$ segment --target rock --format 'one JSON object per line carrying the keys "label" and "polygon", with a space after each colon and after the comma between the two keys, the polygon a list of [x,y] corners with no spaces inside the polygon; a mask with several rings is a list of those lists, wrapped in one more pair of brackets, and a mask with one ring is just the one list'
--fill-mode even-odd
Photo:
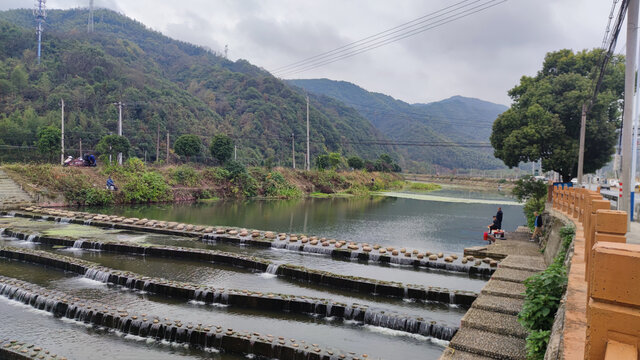
{"label": "rock", "polygon": [[245,237],[249,235],[248,231],[246,230],[242,230],[239,234],[239,236]]}
{"label": "rock", "polygon": [[294,242],[298,241],[298,237],[294,235],[293,235],[291,236],[290,237],[290,241],[292,242]]}
{"label": "rock", "polygon": [[213,227],[206,227],[203,231],[203,232],[207,233],[211,233],[215,230],[214,229]]}
{"label": "rock", "polygon": [[415,256],[419,259],[423,259],[424,257],[424,255],[420,253],[419,253]]}
{"label": "rock", "polygon": [[368,246],[363,246],[363,249],[361,249],[365,252],[371,252],[372,250],[372,248]]}
{"label": "rock", "polygon": [[482,262],[487,263],[487,264],[491,262],[492,260],[491,258],[487,257],[483,259]]}
{"label": "rock", "polygon": [[491,260],[489,264],[491,268],[492,267],[497,267],[498,263],[499,262],[495,260]]}
{"label": "rock", "polygon": [[264,238],[271,239],[275,239],[276,236],[275,233],[271,232],[266,232],[264,236],[266,237]]}
{"label": "rock", "polygon": [[387,252],[386,248],[380,248],[379,251],[380,254],[383,254]]}
{"label": "rock", "polygon": [[480,260],[476,260],[474,264],[476,266],[480,266],[482,263],[482,261]]}
{"label": "rock", "polygon": [[[303,243],[307,243],[310,241],[306,238],[302,238],[304,239],[301,239],[301,243],[305,244]],[[323,245],[324,247],[324,242]]]}
{"label": "rock", "polygon": [[412,254],[416,255],[419,254],[419,251],[415,249],[412,251]]}
{"label": "rock", "polygon": [[376,243],[373,247],[373,249],[377,250],[381,248],[381,246],[377,244]]}
{"label": "rock", "polygon": [[411,257],[412,255],[413,254],[409,252],[405,252],[404,255],[406,257]]}
{"label": "rock", "polygon": [[454,259],[452,257],[448,256],[444,258],[444,261],[447,262],[453,262]]}
{"label": "rock", "polygon": [[462,258],[461,261],[462,264],[466,264],[468,262],[467,258]]}
{"label": "rock", "polygon": [[313,240],[309,242],[311,243],[309,244],[313,245],[317,245],[318,244],[318,240]]}
{"label": "rock", "polygon": [[432,254],[428,256],[429,260],[436,260],[438,259],[437,255],[433,254]]}
{"label": "rock", "polygon": [[192,231],[194,228],[194,226],[190,224],[189,224],[185,226],[185,230],[188,231]]}
{"label": "rock", "polygon": [[203,226],[195,226],[193,229],[193,231],[198,232],[204,232],[202,231],[206,228]]}
{"label": "rock", "polygon": [[132,224],[134,223],[133,219],[125,219],[121,222],[124,224]]}
{"label": "rock", "polygon": [[393,256],[397,256],[399,254],[398,250],[392,250],[392,254]]}
{"label": "rock", "polygon": [[392,251],[396,248],[393,247],[386,247],[387,251]]}
{"label": "rock", "polygon": [[230,235],[237,235],[238,233],[238,231],[236,230],[229,230],[228,233]]}
{"label": "rock", "polygon": [[400,251],[401,253],[405,253],[407,251],[406,248],[401,248]]}
{"label": "rock", "polygon": [[438,259],[439,258],[441,258],[445,255],[441,252],[437,254]]}
{"label": "rock", "polygon": [[218,234],[225,234],[226,232],[226,230],[222,228],[219,228],[215,230],[215,233]]}
{"label": "rock", "polygon": [[260,232],[258,231],[253,231],[251,234],[252,237],[258,237],[260,236]]}
{"label": "rock", "polygon": [[168,222],[167,224],[167,228],[171,229],[175,228],[178,224],[177,222]]}
{"label": "rock", "polygon": [[185,228],[185,224],[177,224],[179,225],[175,226],[175,229],[178,230],[184,230]]}
{"label": "rock", "polygon": [[474,257],[470,255],[465,257],[467,258],[466,259],[470,261],[474,260]]}
{"label": "rock", "polygon": [[325,247],[329,246],[330,244],[331,243],[324,241],[326,242],[322,242],[322,246]]}
{"label": "rock", "polygon": [[459,257],[455,254],[451,254],[450,257],[455,260],[459,259],[457,258]]}
{"label": "rock", "polygon": [[424,255],[429,256],[433,254],[433,253],[429,251],[428,251],[424,253],[426,254]]}

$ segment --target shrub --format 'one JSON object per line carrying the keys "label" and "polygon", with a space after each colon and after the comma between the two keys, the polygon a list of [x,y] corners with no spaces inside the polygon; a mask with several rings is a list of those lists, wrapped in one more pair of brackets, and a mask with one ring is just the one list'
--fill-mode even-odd
{"label": "shrub", "polygon": [[123,192],[126,202],[133,202],[138,203],[168,201],[171,197],[171,189],[160,174],[155,172],[145,172],[140,175],[131,175],[136,177],[134,178],[129,178],[127,183],[123,186]]}
{"label": "shrub", "polygon": [[228,136],[224,134],[218,134],[214,136],[211,142],[209,149],[213,157],[218,160],[219,164],[225,164],[231,157],[233,153],[234,149],[233,140]]}
{"label": "shrub", "polygon": [[365,166],[364,160],[361,158],[357,156],[352,156],[347,159],[348,166],[356,170],[363,169]]}
{"label": "shrub", "polygon": [[112,192],[106,189],[102,189],[90,187],[84,190],[84,199],[85,197],[84,205],[97,206],[103,206],[112,204],[114,199]]}
{"label": "shrub", "polygon": [[410,188],[411,190],[422,191],[432,191],[441,189],[441,186],[437,184],[429,183],[425,183],[413,182],[411,183],[410,184]]}
{"label": "shrub", "polygon": [[198,185],[200,178],[199,174],[197,173],[195,169],[190,166],[186,165],[182,165],[177,167],[171,171],[170,176],[176,183],[192,187]]}
{"label": "shrub", "polygon": [[302,192],[296,187],[292,185],[286,180],[282,174],[276,171],[272,171],[264,176],[264,181],[262,186],[263,194],[267,196],[283,198],[296,198],[302,196]]}
{"label": "shrub", "polygon": [[528,336],[526,340],[527,360],[543,360],[545,355],[546,349],[548,344],[551,331],[549,330],[533,330]]}
{"label": "shrub", "polygon": [[246,168],[242,163],[235,161],[231,160],[226,163],[225,168],[229,173],[229,178],[234,178],[241,174],[245,174],[247,173]]}
{"label": "shrub", "polygon": [[190,134],[186,134],[179,137],[174,144],[174,152],[180,156],[185,156],[188,162],[191,156],[199,155],[201,153],[202,143],[200,139],[197,135]]}
{"label": "shrub", "polygon": [[231,177],[230,173],[227,169],[219,167],[215,167],[213,168],[209,168],[203,171],[203,177],[208,180],[215,182],[221,182],[226,180],[230,178]]}
{"label": "shrub", "polygon": [[126,171],[136,173],[145,171],[145,166],[144,162],[140,159],[136,157],[131,157],[133,158],[129,158],[124,164],[124,167]]}

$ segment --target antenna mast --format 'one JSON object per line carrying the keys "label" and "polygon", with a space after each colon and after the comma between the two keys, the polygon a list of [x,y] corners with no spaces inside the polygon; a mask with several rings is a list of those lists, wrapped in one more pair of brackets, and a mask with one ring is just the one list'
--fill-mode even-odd
{"label": "antenna mast", "polygon": [[88,33],[92,33],[94,30],[94,0],[90,0],[90,4],[89,9],[90,10],[89,14],[88,25],[87,29]]}
{"label": "antenna mast", "polygon": [[38,64],[40,64],[41,58],[41,37],[43,29],[43,24],[46,18],[46,0],[35,0],[35,4],[33,14],[35,16],[37,24],[36,28],[36,32],[38,37],[37,60]]}

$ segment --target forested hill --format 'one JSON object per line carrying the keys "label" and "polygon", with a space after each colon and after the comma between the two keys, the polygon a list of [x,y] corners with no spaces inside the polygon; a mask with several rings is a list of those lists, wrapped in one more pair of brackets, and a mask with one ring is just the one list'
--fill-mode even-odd
{"label": "forested hill", "polygon": [[[305,136],[306,101],[303,94],[245,60],[231,61],[204,48],[169,38],[125,16],[109,10],[99,9],[94,13],[95,31],[89,35],[86,30],[88,9],[49,10],[43,38],[42,65],[37,65],[33,15],[30,10],[13,10],[0,12],[0,145],[34,145],[38,129],[50,124],[60,124],[60,98],[65,100],[66,126],[65,142],[68,148],[77,148],[81,137],[85,149],[93,147],[102,136],[117,131],[117,107],[112,103],[120,101],[125,103],[123,114],[124,134],[132,143],[133,155],[142,156],[147,149],[152,160],[155,154],[156,132],[160,129],[162,149],[166,131],[175,139],[181,134],[192,133],[203,136],[205,143],[217,132],[223,132],[237,139],[239,159],[248,164],[260,164],[266,157],[284,165],[291,164],[291,134],[295,134],[298,164],[303,163]],[[328,150],[372,159],[385,152],[400,159],[391,147],[357,143],[358,139],[386,139],[367,119],[337,101],[311,96],[310,118],[313,156]]]}
{"label": "forested hill", "polygon": [[[394,141],[405,141],[470,143],[477,142],[488,143],[492,124],[499,114],[506,110],[506,106],[466,97],[456,96],[437,102],[426,104],[409,104],[386,95],[367,91],[352,83],[325,79],[306,79],[304,80],[288,80],[289,83],[303,88],[310,92],[331,97],[353,107],[370,121],[379,130]],[[448,168],[465,168],[492,169],[504,167],[503,163],[492,156],[492,148],[450,147],[402,147],[398,148],[410,168],[420,169],[425,162]]]}

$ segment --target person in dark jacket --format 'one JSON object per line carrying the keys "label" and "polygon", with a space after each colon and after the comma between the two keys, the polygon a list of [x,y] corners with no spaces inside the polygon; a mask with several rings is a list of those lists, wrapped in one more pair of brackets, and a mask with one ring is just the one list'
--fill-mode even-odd
{"label": "person in dark jacket", "polygon": [[531,238],[530,241],[535,241],[536,237],[542,234],[542,229],[543,223],[541,215],[536,211],[534,213],[535,218],[534,222],[534,226],[535,228]]}
{"label": "person in dark jacket", "polygon": [[487,226],[490,232],[490,233],[495,230],[499,230],[500,229],[498,221],[496,216],[493,216],[493,220],[492,224],[491,224]]}
{"label": "person in dark jacket", "polygon": [[497,210],[496,216],[498,223],[499,228],[497,229],[502,229],[503,211],[502,213],[501,207],[498,207],[498,212]]}

